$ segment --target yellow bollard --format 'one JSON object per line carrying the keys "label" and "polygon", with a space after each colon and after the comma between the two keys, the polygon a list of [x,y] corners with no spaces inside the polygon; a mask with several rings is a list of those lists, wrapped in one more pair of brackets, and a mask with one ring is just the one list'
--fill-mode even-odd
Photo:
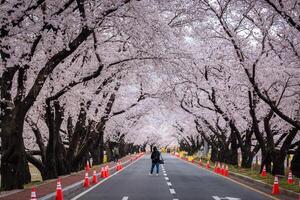
{"label": "yellow bollard", "polygon": [[107,163],[107,159],[108,161],[107,156],[108,155],[104,155],[103,158],[103,163]]}

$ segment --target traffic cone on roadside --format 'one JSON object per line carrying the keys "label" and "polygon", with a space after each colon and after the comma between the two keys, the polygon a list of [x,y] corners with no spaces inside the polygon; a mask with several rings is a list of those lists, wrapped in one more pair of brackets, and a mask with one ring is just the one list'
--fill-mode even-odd
{"label": "traffic cone on roadside", "polygon": [[225,172],[224,171],[224,176],[228,177],[229,173],[228,165],[226,165]]}
{"label": "traffic cone on roadside", "polygon": [[84,187],[87,188],[88,188],[90,184],[89,179],[88,173],[86,171],[84,179]]}
{"label": "traffic cone on roadside", "polygon": [[30,200],[37,200],[36,192],[36,188],[34,187],[32,187],[31,192],[31,196]]}
{"label": "traffic cone on roadside", "polygon": [[223,175],[224,177],[225,173],[225,168],[223,162],[222,164],[221,171],[221,175]]}
{"label": "traffic cone on roadside", "polygon": [[279,188],[279,183],[278,178],[279,177],[275,176],[274,181],[272,193],[274,195],[278,195],[280,193]]}
{"label": "traffic cone on roadside", "polygon": [[293,176],[291,171],[289,171],[288,176],[288,182],[287,180],[288,184],[293,184],[294,183]]}
{"label": "traffic cone on roadside", "polygon": [[106,177],[109,177],[110,175],[109,168],[107,164],[106,169]]}
{"label": "traffic cone on roadside", "polygon": [[202,167],[202,159],[200,159],[199,162],[199,166]]}
{"label": "traffic cone on roadside", "polygon": [[215,162],[214,168],[214,172],[217,173],[217,164]]}
{"label": "traffic cone on roadside", "polygon": [[206,166],[207,169],[210,169],[210,163],[211,162],[207,161]]}
{"label": "traffic cone on roadside", "polygon": [[97,177],[96,171],[94,169],[93,174],[93,178],[92,183],[94,184],[98,182]]}
{"label": "traffic cone on roadside", "polygon": [[116,171],[119,171],[120,170],[119,166],[120,168],[119,163],[120,162],[117,162],[116,169]]}
{"label": "traffic cone on roadside", "polygon": [[87,160],[86,167],[86,172],[89,172],[90,170],[90,166],[88,161]]}
{"label": "traffic cone on roadside", "polygon": [[217,168],[216,172],[219,174],[221,173],[220,167],[220,163],[218,161]]}
{"label": "traffic cone on roadside", "polygon": [[100,176],[101,178],[105,178],[105,172],[104,167],[101,167],[101,173],[100,171],[101,175]]}
{"label": "traffic cone on roadside", "polygon": [[63,195],[61,181],[62,180],[58,179],[57,182],[56,196],[56,200],[63,200]]}
{"label": "traffic cone on roadside", "polygon": [[264,164],[263,169],[261,175],[262,177],[266,177],[267,175],[266,170],[266,166]]}
{"label": "traffic cone on roadside", "polygon": [[104,178],[108,177],[107,176],[107,169],[108,168],[104,167]]}

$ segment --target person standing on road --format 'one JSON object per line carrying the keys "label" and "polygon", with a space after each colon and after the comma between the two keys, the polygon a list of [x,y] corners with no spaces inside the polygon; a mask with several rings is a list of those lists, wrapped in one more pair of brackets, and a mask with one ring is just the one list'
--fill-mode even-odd
{"label": "person standing on road", "polygon": [[158,150],[157,147],[153,147],[153,151],[151,155],[152,164],[151,166],[151,170],[149,174],[150,175],[154,174],[153,173],[154,167],[156,167],[156,174],[158,177],[159,173],[159,165],[162,161],[161,158],[161,154]]}
{"label": "person standing on road", "polygon": [[115,146],[113,150],[113,156],[114,162],[118,162],[119,156],[119,150],[117,146]]}

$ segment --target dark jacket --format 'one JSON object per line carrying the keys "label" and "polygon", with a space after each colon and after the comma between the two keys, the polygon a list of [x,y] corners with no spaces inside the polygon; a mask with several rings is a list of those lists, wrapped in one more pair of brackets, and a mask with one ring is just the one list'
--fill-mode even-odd
{"label": "dark jacket", "polygon": [[152,164],[153,163],[159,163],[160,161],[160,156],[161,156],[159,151],[155,150],[157,151],[153,151],[151,155]]}

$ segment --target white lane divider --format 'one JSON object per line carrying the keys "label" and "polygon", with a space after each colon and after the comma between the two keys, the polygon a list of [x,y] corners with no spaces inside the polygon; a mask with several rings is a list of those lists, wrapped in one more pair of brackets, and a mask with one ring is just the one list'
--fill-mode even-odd
{"label": "white lane divider", "polygon": [[127,196],[125,196],[121,199],[124,200],[128,200],[129,197]]}
{"label": "white lane divider", "polygon": [[[169,190],[172,195],[174,195],[174,197],[176,197],[176,193],[174,188],[172,188],[172,183],[170,182],[168,176],[167,178],[167,174],[166,170],[165,170],[163,165],[162,164],[163,173],[164,177],[167,182],[168,187],[169,185]],[[174,200],[180,200],[177,198],[173,198],[175,199],[171,199]]]}
{"label": "white lane divider", "polygon": [[224,200],[222,199],[227,200],[240,200],[240,198],[229,197],[225,197],[211,196],[216,200]]}
{"label": "white lane divider", "polygon": [[171,194],[176,194],[175,190],[171,188],[172,189],[169,189]]}

